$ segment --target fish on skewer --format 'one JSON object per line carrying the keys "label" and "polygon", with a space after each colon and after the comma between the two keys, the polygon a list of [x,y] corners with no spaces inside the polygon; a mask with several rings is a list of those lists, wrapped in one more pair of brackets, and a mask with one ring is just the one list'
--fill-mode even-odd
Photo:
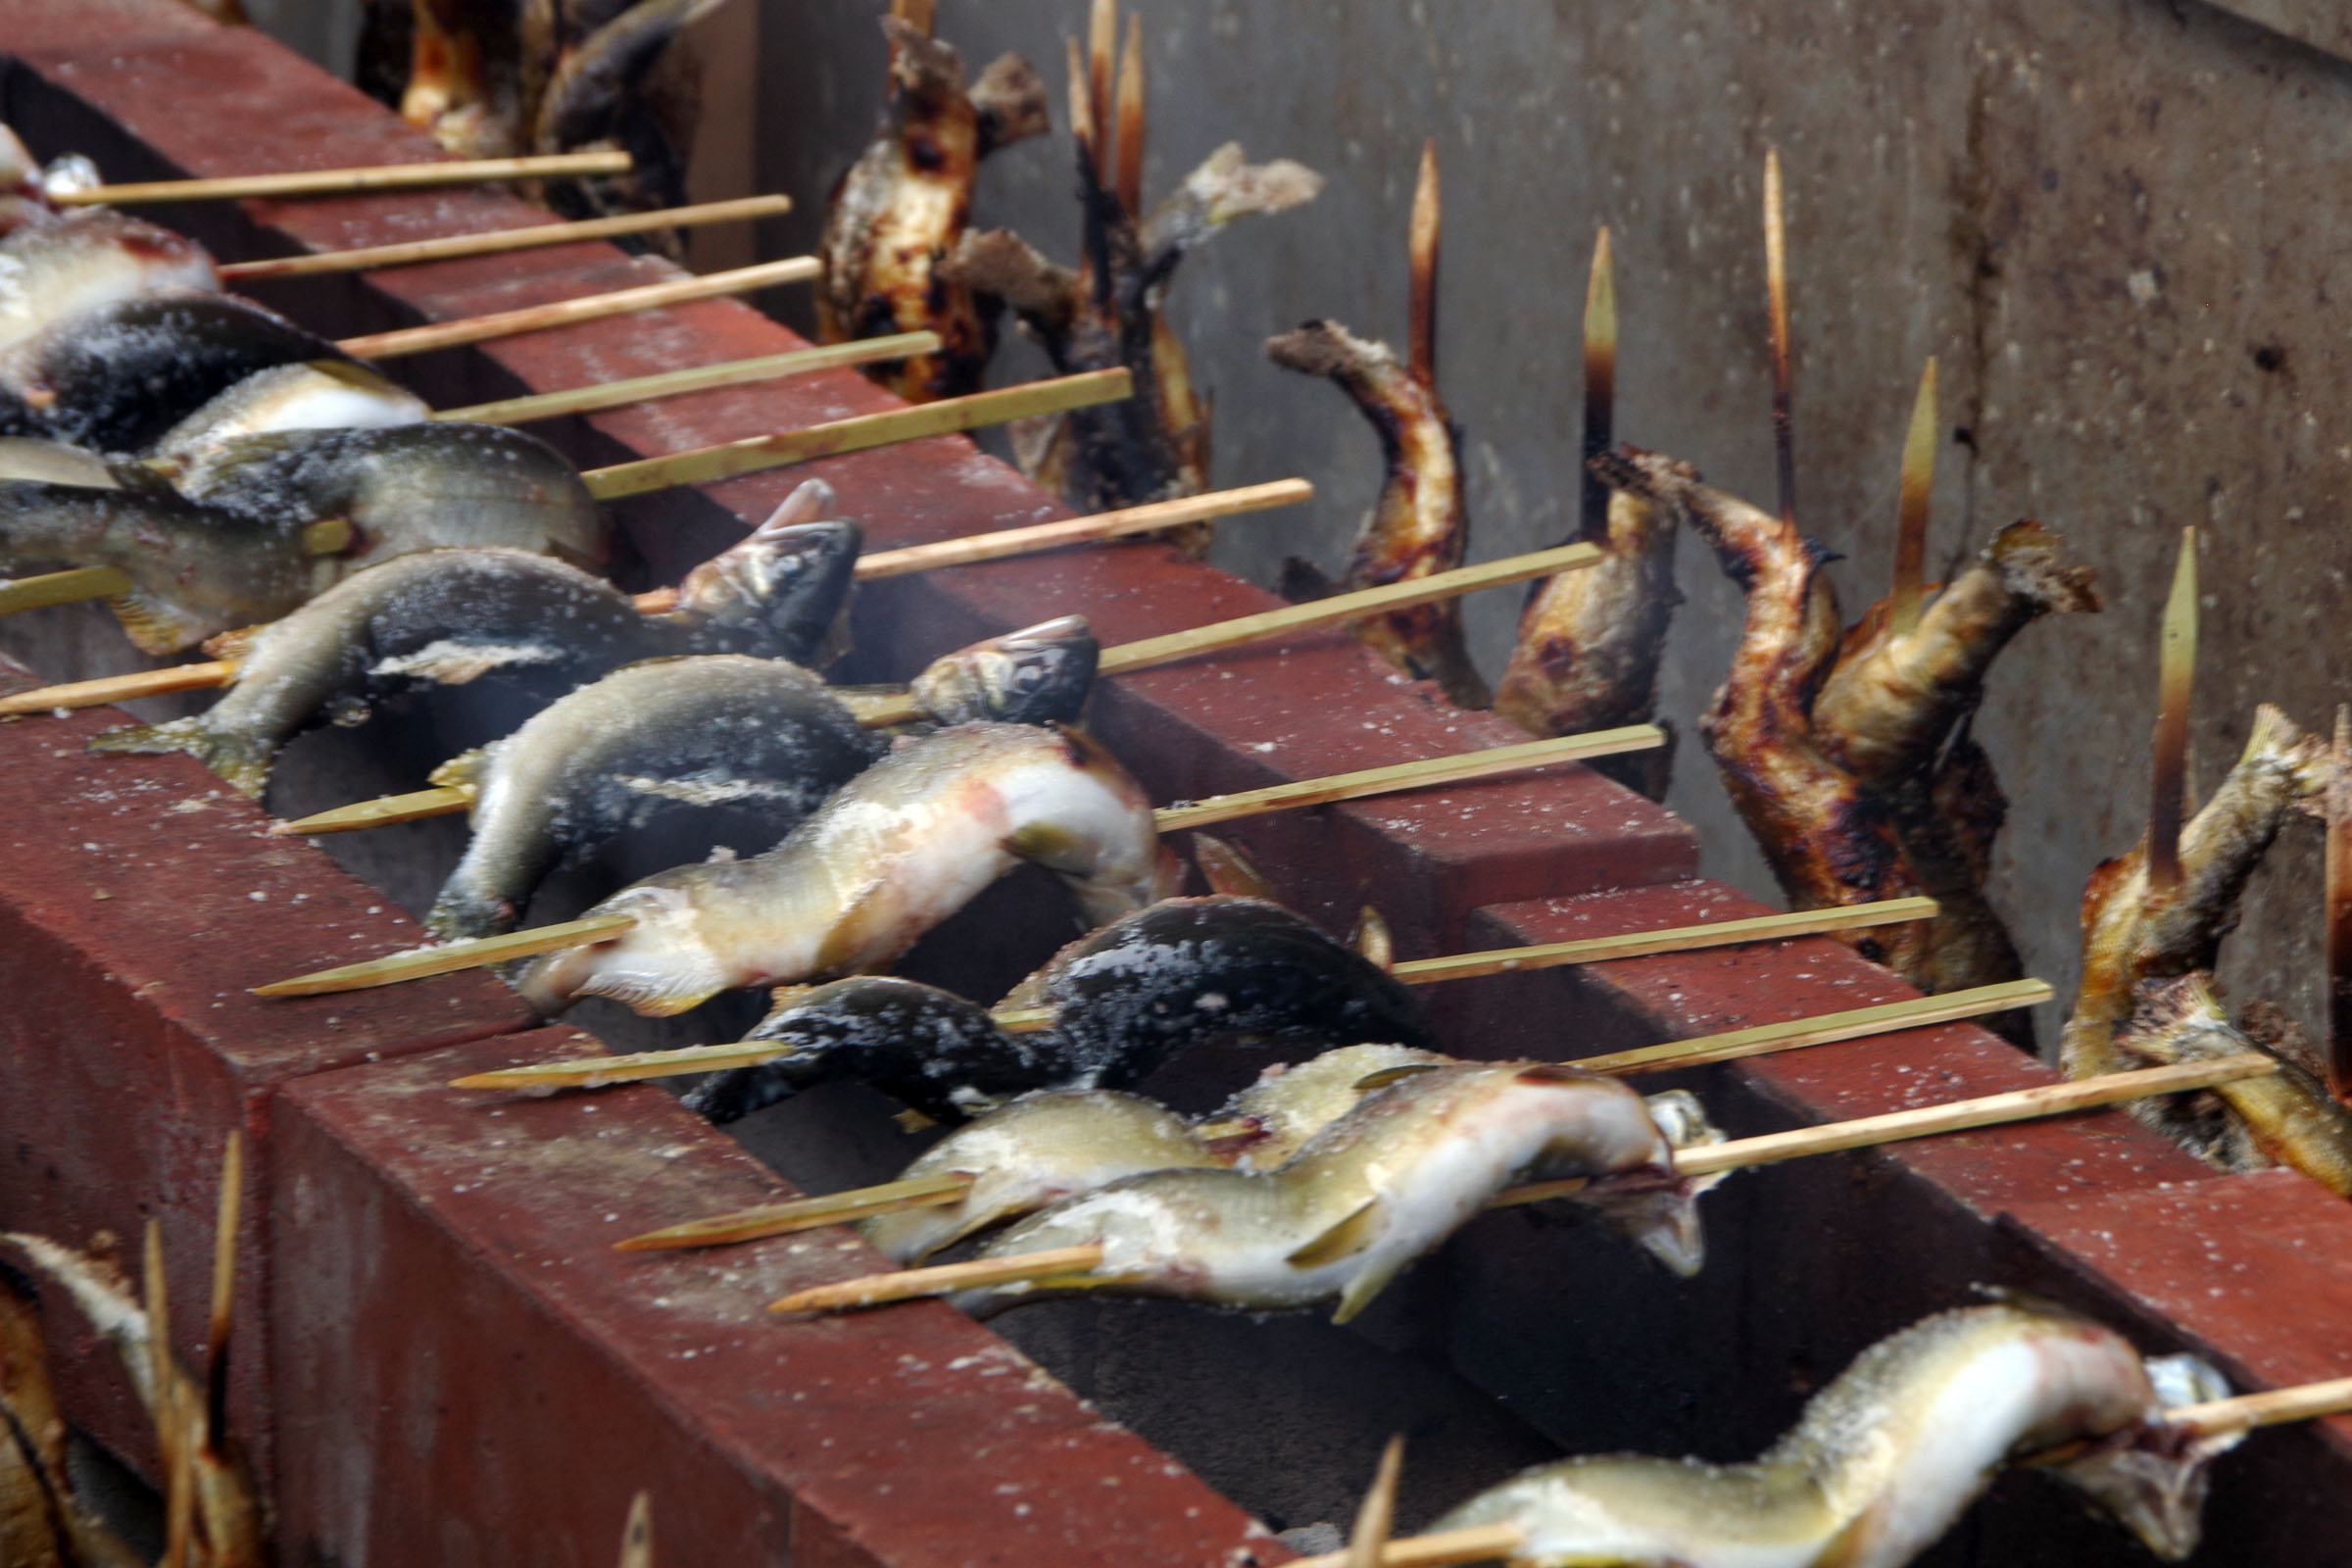
{"label": "fish on skewer", "polygon": [[1071,1291],[1164,1297],[1245,1311],[1303,1309],[1337,1298],[1336,1322],[1353,1318],[1403,1268],[1435,1249],[1504,1188],[1526,1182],[1585,1178],[1579,1201],[1603,1204],[1629,1192],[1668,1195],[1644,1209],[1643,1240],[1657,1255],[1687,1272],[1697,1267],[1696,1217],[1673,1171],[1673,1149],[1637,1093],[1616,1080],[1549,1064],[1520,1063],[1431,1068],[1383,1087],[1308,1140],[1297,1154],[1273,1170],[1181,1169],[1126,1177],[1024,1219],[981,1250],[981,1259],[1082,1247],[1102,1247],[1102,1261],[1088,1272],[965,1291],[956,1303],[983,1314]]}
{"label": "fish on skewer", "polygon": [[999,57],[966,91],[963,63],[956,50],[894,15],[882,21],[890,48],[890,99],[881,130],[830,193],[818,251],[826,270],[816,295],[818,341],[828,343],[927,328],[943,339],[938,353],[865,368],[864,373],[911,403],[977,392],[995,346],[998,300],[978,300],[968,286],[940,275],[937,265],[954,252],[968,228],[973,187],[981,161],[1007,144],[1050,130],[1046,91],[1034,69],[1016,53]]}
{"label": "fish on skewer", "polygon": [[630,662],[670,654],[747,652],[805,661],[821,645],[846,600],[859,536],[852,522],[807,520],[831,503],[829,489],[813,482],[797,491],[760,530],[688,575],[672,612],[647,615],[607,582],[547,557],[501,549],[428,550],[398,557],[345,579],[281,619],[214,641],[212,652],[234,666],[226,693],[214,707],[189,718],[108,730],[91,741],[92,750],[120,753],[190,752],[247,797],[263,793],[275,753],[302,728],[325,722],[360,723],[373,699],[414,684],[461,685],[494,673],[562,692]]}
{"label": "fish on skewer", "polygon": [[[514,929],[532,891],[555,866],[626,830],[686,812],[723,813],[735,848],[763,853],[842,785],[876,760],[884,746],[818,676],[788,661],[730,655],[664,658],[623,667],[556,701],[510,736],[444,763],[430,781],[471,790],[471,837],[425,921],[444,941],[491,935]],[[1074,722],[1091,685],[1093,638],[1078,616],[957,651],[935,663],[956,673],[931,683],[952,696],[930,715],[943,724],[989,718],[1025,723]]]}
{"label": "fish on skewer", "polygon": [[2032,521],[2011,525],[1927,607],[1911,632],[1895,633],[1881,609],[1844,633],[1833,588],[1820,569],[1825,553],[1791,524],[1696,480],[1686,466],[1650,453],[1594,460],[1612,486],[1672,509],[1701,536],[1747,597],[1746,618],[1733,666],[1699,727],[1732,797],[1795,908],[1812,908],[1920,893],[1936,898],[1940,911],[1930,921],[1853,937],[1853,946],[1932,995],[2018,978],[2023,972],[2014,945],[1984,892],[1982,878],[2002,808],[1988,760],[1966,733],[1990,662],[2022,628],[2045,614],[2098,608],[2089,573],[2062,563],[2060,540]]}
{"label": "fish on skewer", "polygon": [[679,1013],[726,990],[818,980],[878,969],[1021,859],[1043,864],[1072,890],[1090,926],[1115,918],[1163,895],[1171,872],[1144,791],[1101,747],[1075,730],[967,723],[909,741],[851,782],[767,855],[678,868],[639,882],[591,908],[589,915],[627,914],[635,923],[603,941],[548,955],[523,970],[516,987],[542,1016],[554,1016],[583,996],[606,996],[652,1016]]}
{"label": "fish on skewer", "polygon": [[237,438],[290,431],[390,428],[427,422],[433,413],[420,397],[356,361],[331,359],[275,366],[250,374],[209,399],[164,432],[147,448],[151,466],[173,475],[184,486],[202,484],[197,475],[209,460]]}
{"label": "fish on skewer", "polygon": [[[1084,513],[1202,493],[1209,484],[1209,408],[1192,386],[1184,348],[1163,313],[1174,270],[1185,254],[1237,217],[1283,212],[1314,198],[1322,176],[1288,159],[1250,166],[1237,142],[1219,147],[1148,216],[1142,207],[1143,80],[1140,33],[1131,18],[1114,113],[1110,92],[1112,39],[1102,31],[1092,40],[1093,70],[1083,67],[1071,43],[1070,109],[1081,196],[1083,264],[1076,270],[1053,264],[1008,229],[967,234],[935,275],[1005,303],[1061,373],[1125,367],[1134,371],[1136,394],[1125,402],[1066,413],[1016,441],[1016,454],[1033,478]],[[1214,529],[1202,522],[1170,533],[1195,556],[1204,554]],[[1115,6],[1097,7],[1097,21],[1115,30]]]}
{"label": "fish on skewer", "polygon": [[[114,491],[59,483],[0,482],[0,565],[114,566],[129,578],[133,589],[112,603],[136,647],[153,654],[174,654],[209,638],[291,614],[339,580],[413,552],[467,545],[551,554],[584,565],[602,564],[610,544],[607,517],[565,459],[532,436],[501,427],[436,423],[378,428],[286,430],[207,441],[167,462],[182,468],[176,492],[151,467],[114,466]],[[314,528],[333,528],[339,542],[322,555]]]}
{"label": "fish on skewer", "polygon": [[[1422,576],[1460,566],[1467,549],[1469,526],[1460,466],[1461,434],[1438,394],[1436,368],[1440,202],[1435,139],[1424,144],[1409,231],[1409,356],[1402,361],[1384,343],[1360,339],[1335,320],[1316,320],[1264,343],[1269,358],[1288,370],[1330,378],[1357,405],[1379,437],[1385,470],[1382,489],[1353,545],[1343,586],[1352,590]],[[1351,628],[1359,639],[1415,679],[1435,679],[1456,707],[1488,708],[1493,697],[1464,644],[1458,601],[1446,601],[1368,618]],[[1286,567],[1286,579],[1320,596],[1331,589],[1314,566],[1295,558]]]}
{"label": "fish on skewer", "polygon": [[49,326],[93,310],[181,289],[217,293],[220,284],[211,256],[195,242],[153,223],[103,208],[79,211],[52,222],[19,228],[0,241],[0,351],[13,352]]}
{"label": "fish on skewer", "polygon": [[718,1121],[735,1120],[825,1078],[860,1077],[934,1119],[956,1121],[1015,1094],[1050,1088],[1132,1086],[1186,1050],[1225,1037],[1327,1046],[1396,1041],[1418,1050],[1434,1047],[1434,1036],[1406,991],[1389,975],[1292,911],[1259,900],[1221,896],[1165,899],[1117,918],[1069,946],[1005,999],[1008,1005],[1049,1007],[1052,1027],[1036,1033],[1010,1034],[983,1007],[950,994],[892,981],[894,1004],[921,1013],[923,1022],[882,1039],[845,1043],[828,1017],[851,1000],[854,981],[808,996],[787,995],[746,1040],[773,1040],[789,1048],[774,1061],[713,1073],[687,1096],[688,1104]]}
{"label": "fish on skewer", "polygon": [[1579,1457],[1530,1470],[1451,1510],[1431,1528],[1440,1532],[1494,1525],[1517,1526],[1525,1541],[1507,1559],[1516,1568],[1561,1568],[1601,1563],[1645,1568],[1901,1568],[1942,1536],[2004,1467],[2032,1464],[2070,1484],[2168,1562],[2185,1558],[2196,1548],[2209,1463],[2243,1434],[2207,1438],[2168,1426],[2164,1411],[2227,1393],[2219,1373],[2189,1355],[2143,1359],[2118,1333],[2052,1305],[2013,1298],[1931,1316],[1871,1348],[1810,1400],[1798,1425],[1756,1461],[1732,1466],[1629,1455]]}

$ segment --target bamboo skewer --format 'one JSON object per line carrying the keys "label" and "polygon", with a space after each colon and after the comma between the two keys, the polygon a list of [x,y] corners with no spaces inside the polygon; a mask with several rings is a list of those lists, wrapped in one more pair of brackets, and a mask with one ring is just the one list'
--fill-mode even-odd
{"label": "bamboo skewer", "polygon": [[1924,565],[1938,419],[1936,358],[1930,357],[1923,372],[1901,462],[1898,507],[1898,524],[1889,606],[1889,632],[1903,637],[1916,630],[1922,609]]}
{"label": "bamboo skewer", "polygon": [[[2277,1072],[2281,1063],[2262,1053],[2246,1053],[2214,1059],[2113,1074],[1797,1129],[1678,1151],[1673,1159],[1677,1176],[1712,1174],[1796,1158],[2071,1113],[2154,1095],[2177,1093]],[[1103,1248],[1081,1246],[861,1277],[793,1293],[769,1305],[773,1311],[825,1311],[872,1305],[989,1285],[1058,1280],[1085,1273],[1102,1260]],[[1515,1206],[1574,1195],[1587,1185],[1581,1178],[1507,1188],[1489,1202],[1490,1207]]]}
{"label": "bamboo skewer", "polygon": [[1400,1479],[1404,1438],[1400,1433],[1392,1437],[1384,1448],[1372,1483],[1360,1504],[1346,1551],[1347,1568],[1379,1568],[1382,1555],[1393,1535],[1395,1506]]}
{"label": "bamboo skewer", "polygon": [[811,280],[822,271],[822,264],[814,257],[794,257],[724,271],[667,280],[455,320],[429,323],[341,340],[335,346],[355,358],[378,361],[610,318],[672,305],[753,291],[760,288]]}
{"label": "bamboo skewer", "polygon": [[1787,275],[1785,210],[1782,170],[1776,146],[1767,148],[1763,186],[1767,285],[1771,339],[1772,417],[1775,437],[1780,516],[1784,523],[1793,526],[1796,514],[1792,418],[1792,373]]}
{"label": "bamboo skewer", "polygon": [[60,191],[48,199],[56,206],[123,205],[350,194],[470,183],[498,182],[554,176],[586,176],[624,173],[632,168],[631,156],[619,150],[477,160],[434,162],[248,175],[108,184],[76,191]]}
{"label": "bamboo skewer", "polygon": [[[878,552],[860,557],[855,570],[859,581],[995,560],[1160,529],[1175,523],[1249,514],[1295,504],[1312,497],[1313,487],[1304,480],[1287,479],[1085,516]],[[0,715],[90,707],[148,696],[221,686],[234,675],[232,663],[218,661],[33,689],[0,699]],[[455,790],[430,790],[341,808],[287,825],[287,831],[306,833],[343,831],[389,824],[463,809],[469,796]],[[662,613],[676,608],[676,590],[664,588],[635,596],[635,607],[643,613]],[[890,709],[869,719],[872,723],[905,722]]]}
{"label": "bamboo skewer", "polygon": [[1580,537],[1598,543],[1606,539],[1610,487],[1592,469],[1592,459],[1610,450],[1613,443],[1614,386],[1618,334],[1610,231],[1604,225],[1598,232],[1590,270],[1583,330],[1584,391],[1580,515]]}
{"label": "bamboo skewer", "polygon": [[[1497,748],[1315,779],[1163,809],[1155,813],[1160,831],[1329,802],[1418,788],[1573,760],[1598,747],[1601,755],[1661,745],[1664,736],[1652,726],[1631,726],[1626,729]],[[538,944],[527,951],[541,953],[587,944],[631,922],[630,916],[612,914],[559,923],[499,937],[463,941],[326,970],[253,989],[260,996],[310,996],[370,987],[495,962],[521,955],[521,950],[508,945],[528,939]]]}
{"label": "bamboo skewer", "polygon": [[2045,980],[2025,979],[1713,1034],[1579,1059],[1573,1065],[1603,1074],[1635,1074],[1699,1065],[1850,1040],[1892,1031],[1986,1015],[2050,1001],[2055,992]]}
{"label": "bamboo skewer", "polygon": [[371,270],[618,237],[658,230],[752,220],[788,214],[794,205],[787,195],[760,195],[591,220],[557,222],[223,265],[217,270],[223,282],[263,281],[290,277]]}
{"label": "bamboo skewer", "polygon": [[2326,829],[2324,863],[2325,937],[2328,1014],[2327,1076],[2330,1092],[2339,1102],[2352,1098],[2352,709],[2338,706],[2329,758],[2329,776],[2325,794]]}
{"label": "bamboo skewer", "polygon": [[10,614],[94,599],[116,597],[128,593],[134,585],[126,573],[114,566],[86,566],[39,574],[0,584],[0,614]]}
{"label": "bamboo skewer", "polygon": [[2164,1413],[2166,1425],[2204,1435],[2301,1421],[2352,1412],[2352,1377],[2293,1386],[2177,1407]]}
{"label": "bamboo skewer", "polygon": [[508,425],[609,409],[662,398],[935,352],[942,345],[936,334],[925,330],[864,339],[632,377],[593,386],[540,393],[439,411],[430,416],[436,421]]}
{"label": "bamboo skewer", "polygon": [[644,1233],[613,1243],[614,1250],[628,1251],[678,1250],[738,1243],[921,1206],[945,1205],[959,1201],[976,1178],[962,1172],[951,1172],[733,1211]]}
{"label": "bamboo skewer", "polygon": [[1123,368],[1080,373],[822,423],[813,426],[589,470],[582,476],[597,499],[609,500],[683,484],[703,483],[895,442],[944,434],[1122,399],[1132,395],[1132,372]]}
{"label": "bamboo skewer", "polygon": [[1435,388],[1437,376],[1438,285],[1441,255],[1442,202],[1439,166],[1434,136],[1425,139],[1409,220],[1408,240],[1408,367],[1412,375],[1425,387]]}
{"label": "bamboo skewer", "polygon": [[[1440,1568],[1506,1559],[1521,1549],[1526,1540],[1523,1530],[1511,1525],[1490,1525],[1390,1540],[1381,1546],[1376,1560],[1381,1568]],[[1344,1550],[1297,1559],[1288,1568],[1350,1568],[1349,1551]]]}
{"label": "bamboo skewer", "polygon": [[[1470,977],[1519,968],[1537,968],[1788,938],[1933,916],[1935,901],[1915,898],[1833,910],[1819,910],[1644,932],[1515,950],[1502,950],[1420,960],[1396,966],[1395,977],[1410,985]],[[583,1057],[492,1071],[454,1081],[451,1087],[471,1089],[590,1087],[764,1063],[787,1049],[768,1042],[749,1041],[672,1049],[615,1056]],[[1804,1025],[1849,1023],[1855,1015],[1841,1012],[1767,1027],[1783,1031],[1790,1044],[1764,1043],[1765,1052],[1828,1042],[1807,1035]],[[1051,1025],[1050,1008],[995,1010],[993,1020],[1009,1032],[1028,1032]],[[1872,1009],[1880,1033],[1922,1021],[1912,1015],[1936,999],[1920,999],[1888,1006],[1912,1012]],[[1712,1049],[1727,1037],[1712,1036],[1676,1044]]]}
{"label": "bamboo skewer", "polygon": [[2146,859],[2146,886],[2151,896],[2168,899],[2178,892],[2181,878],[2179,842],[2184,812],[2186,757],[2198,622],[2195,528],[2184,526],[2173,585],[2165,608],[2161,634],[2159,710],[2152,751],[2149,843]]}

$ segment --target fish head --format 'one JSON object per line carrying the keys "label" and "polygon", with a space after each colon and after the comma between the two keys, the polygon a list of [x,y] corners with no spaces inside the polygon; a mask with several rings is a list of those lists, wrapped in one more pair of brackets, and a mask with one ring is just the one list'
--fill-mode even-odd
{"label": "fish head", "polygon": [[823,481],[811,480],[799,487],[759,529],[735,546],[693,569],[680,586],[679,611],[710,626],[744,639],[749,650],[805,662],[822,646],[847,604],[863,536],[855,522],[821,517],[832,506],[833,492]]}
{"label": "fish head", "polygon": [[931,716],[946,724],[984,720],[1023,723],[1074,722],[1091,690],[1101,648],[1083,615],[1066,615],[955,651],[932,662],[910,682],[911,693]]}
{"label": "fish head", "polygon": [[2151,1357],[2143,1364],[2158,1407],[2153,1414],[2092,1444],[2087,1450],[2044,1466],[2131,1531],[2152,1553],[2166,1561],[2182,1561],[2195,1551],[2201,1536],[2201,1510],[2208,1490],[2210,1462],[2244,1439],[2244,1427],[2212,1432],[2166,1420],[2165,1411],[2228,1396],[2231,1391],[2220,1372],[2195,1356]]}

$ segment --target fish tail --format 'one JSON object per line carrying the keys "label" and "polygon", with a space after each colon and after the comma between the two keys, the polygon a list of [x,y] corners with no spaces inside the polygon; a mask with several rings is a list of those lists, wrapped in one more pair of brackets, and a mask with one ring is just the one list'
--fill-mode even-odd
{"label": "fish tail", "polygon": [[508,933],[516,927],[519,912],[514,902],[494,890],[476,885],[461,865],[441,890],[424,922],[433,936],[444,941],[466,940]]}
{"label": "fish tail", "polygon": [[193,756],[244,797],[257,800],[264,793],[275,748],[268,743],[221,732],[208,724],[206,715],[195,715],[154,724],[122,726],[101,733],[88,741],[88,749],[95,753],[151,755],[183,752]]}

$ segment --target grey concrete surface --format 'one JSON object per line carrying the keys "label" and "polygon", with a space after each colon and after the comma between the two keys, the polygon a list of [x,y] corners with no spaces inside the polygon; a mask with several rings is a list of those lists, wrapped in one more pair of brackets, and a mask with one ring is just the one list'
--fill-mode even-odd
{"label": "grey concrete surface", "polygon": [[[1850,615],[1885,586],[1902,425],[1922,360],[1939,355],[1945,398],[1931,561],[1947,564],[2019,515],[2039,515],[2100,571],[2110,610],[2028,630],[1997,668],[1980,725],[2014,802],[1992,885],[2034,970],[2070,989],[2077,969],[2076,902],[2090,866],[2132,842],[2143,816],[2157,612],[2179,527],[2200,524],[2206,622],[2194,729],[2196,787],[2220,777],[2261,699],[2320,725],[2343,688],[2352,543],[2339,491],[2352,464],[2338,301],[2352,296],[2352,35],[2332,0],[2007,0],[1358,1],[1158,0],[1142,8],[1152,105],[1146,186],[1156,195],[1222,140],[1310,163],[1332,181],[1312,208],[1236,226],[1185,264],[1172,314],[1216,403],[1216,478],[1228,484],[1298,472],[1322,488],[1312,509],[1229,526],[1220,559],[1262,581],[1291,551],[1336,564],[1379,480],[1373,437],[1334,389],[1274,369],[1259,342],[1313,315],[1401,337],[1404,221],[1419,140],[1437,136],[1446,177],[1443,386],[1466,433],[1477,559],[1556,542],[1574,515],[1578,305],[1594,226],[1613,228],[1624,321],[1619,434],[1695,461],[1713,481],[1768,503],[1772,476],[1757,203],[1763,146],[1778,142],[1789,172],[1801,515],[1844,560],[1832,568]],[[711,130],[754,138],[759,186],[792,193],[803,206],[760,237],[763,255],[808,247],[828,186],[874,125],[883,67],[875,0],[761,0],[756,123]],[[2237,997],[2272,996],[2317,1021],[2317,836],[2290,832],[2254,887],[2225,973]],[[1740,604],[1711,562],[1687,540],[1661,711],[1688,729],[1724,669]],[[977,212],[1071,262],[1077,234],[1066,134],[1010,148],[985,171]],[[1038,63],[1060,99],[1062,36],[1084,23],[1077,0],[941,0],[939,27],[975,68],[1008,47]],[[1670,802],[1704,834],[1708,871],[1761,892],[1770,884],[1702,754],[1686,743]],[[1475,648],[1492,673],[1504,658],[1518,596],[1502,591],[1470,606]],[[998,364],[1000,381],[1035,373],[1040,357],[1014,341]],[[289,8],[325,37],[324,9]]]}

